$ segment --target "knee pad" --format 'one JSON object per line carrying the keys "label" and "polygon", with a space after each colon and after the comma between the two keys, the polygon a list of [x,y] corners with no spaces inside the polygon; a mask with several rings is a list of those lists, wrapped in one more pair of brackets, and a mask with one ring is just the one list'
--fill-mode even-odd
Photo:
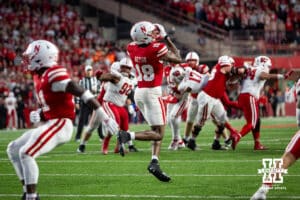
{"label": "knee pad", "polygon": [[254,128],[253,127],[253,132],[256,133],[256,132],[260,132],[260,125],[261,121],[259,117],[257,121],[257,122]]}
{"label": "knee pad", "polygon": [[217,125],[217,129],[216,129],[215,133],[220,135],[223,134],[225,127],[225,125],[221,124],[223,125]]}
{"label": "knee pad", "polygon": [[200,125],[194,125],[193,130],[192,128],[192,132],[193,136],[198,136],[202,128]]}

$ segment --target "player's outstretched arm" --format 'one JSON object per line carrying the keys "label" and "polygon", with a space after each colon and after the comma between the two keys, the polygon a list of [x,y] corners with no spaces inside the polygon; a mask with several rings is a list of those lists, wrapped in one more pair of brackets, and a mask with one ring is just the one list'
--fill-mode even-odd
{"label": "player's outstretched arm", "polygon": [[102,74],[100,78],[100,81],[105,81],[103,82],[107,81],[111,82],[115,84],[116,84],[120,81],[120,77],[116,75],[109,73],[104,73],[106,74]]}
{"label": "player's outstretched arm", "polygon": [[271,74],[264,72],[263,71],[260,75],[260,79],[262,80],[277,79],[286,79],[290,77],[292,75],[293,71],[292,69],[290,72],[289,70],[286,74],[282,75],[284,74]]}
{"label": "player's outstretched arm", "polygon": [[86,103],[89,106],[94,109],[93,115],[93,119],[91,122],[91,126],[96,127],[100,126],[100,122],[103,122],[104,124],[107,128],[109,132],[113,133],[117,133],[119,129],[119,127],[117,123],[105,113],[99,103],[94,96],[89,90],[85,90],[76,83],[73,81],[69,81],[66,87],[65,91],[81,98],[85,104]]}

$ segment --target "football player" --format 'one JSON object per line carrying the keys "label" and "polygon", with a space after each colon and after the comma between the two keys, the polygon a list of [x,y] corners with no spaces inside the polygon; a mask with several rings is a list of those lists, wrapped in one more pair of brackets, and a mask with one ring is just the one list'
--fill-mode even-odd
{"label": "football player", "polygon": [[[234,67],[233,63],[233,58],[225,55],[218,58],[218,62],[213,69],[210,76],[208,83],[198,95],[197,99],[198,105],[197,119],[192,131],[192,136],[189,140],[187,145],[190,149],[195,150],[197,145],[195,140],[205,123],[208,118],[212,115],[217,128],[215,132],[216,133],[212,148],[218,150],[222,148],[219,141],[220,137],[224,134],[224,130],[227,119],[227,115],[223,105],[220,101],[226,93],[226,82],[231,76],[235,76],[239,74],[245,74],[245,68],[238,68]],[[230,141],[229,136],[225,141]]]}
{"label": "football player", "polygon": [[[183,139],[186,144],[187,144],[192,130],[193,124],[195,120],[198,108],[197,98],[198,94],[199,93],[191,93],[189,97],[188,103],[187,114],[187,118],[185,128],[184,139]],[[199,57],[197,53],[192,51],[192,52],[187,53],[186,57],[185,58],[186,63],[184,65],[187,67],[189,67],[198,72],[201,74],[209,74],[209,68],[207,65],[203,64],[199,65]]]}
{"label": "football player", "polygon": [[[142,21],[133,25],[130,34],[133,41],[127,47],[127,52],[131,59],[136,73],[137,81],[137,87],[134,96],[135,102],[138,107],[151,128],[151,131],[142,131],[137,134],[133,132],[121,132],[119,135],[120,153],[123,157],[124,153],[124,144],[131,139],[144,140],[148,140],[153,141],[152,146],[152,159],[148,167],[148,171],[161,181],[166,182],[171,181],[170,177],[160,169],[159,161],[158,161],[162,141],[164,134],[166,118],[164,104],[162,98],[162,88],[161,88],[163,77],[163,65],[162,61],[168,61],[172,63],[181,63],[181,58],[178,50],[167,34],[163,26],[159,24],[154,24],[147,21]],[[162,42],[161,41],[167,42],[166,44]]]}
{"label": "football player", "polygon": [[[129,125],[129,118],[128,113],[125,107],[126,102],[128,95],[132,90],[134,86],[132,81],[129,77],[133,66],[130,58],[124,58],[119,62],[114,62],[111,66],[110,73],[101,74],[103,75],[100,78],[101,82],[105,82],[104,87],[102,91],[105,91],[103,95],[103,99],[101,104],[106,113],[111,117],[119,124],[120,130],[128,131]],[[84,140],[80,145],[77,151],[81,153],[84,152],[86,143],[90,137],[93,131],[96,127],[87,126],[88,127],[84,135]],[[108,150],[109,142],[112,136],[109,132],[106,136],[102,143],[102,152],[104,155],[108,154]],[[137,150],[132,143],[128,146],[130,151],[137,151]],[[118,153],[120,151],[117,145],[114,152]]]}
{"label": "football player", "polygon": [[39,110],[30,112],[30,118],[33,123],[39,123],[37,127],[27,131],[14,141],[10,142],[7,148],[7,153],[9,158],[15,169],[17,175],[23,186],[24,193],[22,199],[29,200],[34,200],[39,199],[36,189],[38,181],[39,171],[37,163],[35,159],[40,156],[51,151],[57,146],[65,143],[71,140],[73,130],[73,126],[72,122],[75,116],[75,106],[73,100],[73,95],[78,96],[87,104],[93,108],[95,117],[95,125],[99,125],[102,121],[112,133],[118,132],[118,125],[114,120],[107,115],[94,97],[92,93],[87,90],[86,91],[73,81],[71,79],[67,69],[58,64],[59,49],[52,43],[45,40],[37,40],[31,42],[23,54],[23,61],[28,64],[28,68],[34,75],[34,84],[38,100],[41,107]]}
{"label": "football player", "polygon": [[164,97],[163,97],[165,101],[167,104],[167,120],[170,127],[171,128],[172,138],[171,142],[168,148],[170,150],[176,150],[179,148],[184,148],[185,146],[180,134],[180,119],[182,114],[186,107],[187,103],[187,95],[184,95],[183,92],[182,92],[178,90],[178,86],[183,79],[185,75],[185,71],[184,68],[179,65],[178,65],[174,67],[168,66],[170,67],[165,67],[165,71],[171,70],[167,73],[165,73],[167,81],[168,87],[167,85],[168,94],[170,94]]}
{"label": "football player", "polygon": [[292,71],[287,72],[285,75],[279,74],[270,74],[269,71],[272,65],[270,58],[266,56],[259,56],[254,59],[253,66],[248,66],[247,73],[242,83],[241,88],[240,94],[238,98],[238,105],[242,110],[244,114],[244,118],[246,119],[246,124],[242,128],[239,134],[232,134],[232,149],[235,149],[237,144],[238,144],[239,140],[251,131],[253,135],[254,141],[254,150],[264,150],[267,148],[260,143],[260,122],[258,100],[260,92],[263,87],[266,80],[272,79],[279,80],[288,78],[291,75]]}

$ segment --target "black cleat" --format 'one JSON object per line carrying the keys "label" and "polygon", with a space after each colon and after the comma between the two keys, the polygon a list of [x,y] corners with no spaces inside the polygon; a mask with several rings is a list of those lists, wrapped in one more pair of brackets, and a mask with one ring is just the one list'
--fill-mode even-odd
{"label": "black cleat", "polygon": [[226,148],[222,146],[218,140],[214,140],[213,144],[212,145],[212,149],[215,150],[228,150]]}
{"label": "black cleat", "polygon": [[197,147],[195,140],[195,139],[190,138],[188,141],[187,146],[188,148],[194,151],[196,150],[196,145]]}
{"label": "black cleat", "polygon": [[[26,193],[24,192],[22,197],[21,200],[26,200]],[[38,193],[37,196],[35,199],[36,200],[40,200]]]}
{"label": "black cleat", "polygon": [[184,138],[182,139],[185,145],[187,145],[188,141],[188,139],[186,138]]}
{"label": "black cleat", "polygon": [[171,179],[167,174],[162,171],[161,170],[159,165],[158,160],[154,159],[153,158],[149,165],[147,169],[148,169],[148,171],[152,174],[158,179],[163,182],[169,182]]}
{"label": "black cleat", "polygon": [[129,148],[129,152],[138,152],[138,149],[133,145],[129,145],[128,150]]}
{"label": "black cleat", "polygon": [[84,153],[85,149],[85,145],[81,144],[81,146],[80,144],[77,150],[78,153]]}
{"label": "black cleat", "polygon": [[131,140],[130,134],[128,132],[120,130],[118,133],[117,137],[119,144],[119,152],[121,156],[124,156],[125,154],[125,143],[126,143]]}

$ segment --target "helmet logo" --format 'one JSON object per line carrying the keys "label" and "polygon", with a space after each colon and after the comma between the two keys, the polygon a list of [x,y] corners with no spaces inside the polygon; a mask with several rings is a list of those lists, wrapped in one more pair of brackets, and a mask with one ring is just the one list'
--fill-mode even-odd
{"label": "helmet logo", "polygon": [[267,62],[267,58],[263,57],[261,57],[260,62],[264,63]]}
{"label": "helmet logo", "polygon": [[35,45],[34,48],[34,53],[37,54],[40,50],[40,45]]}
{"label": "helmet logo", "polygon": [[141,26],[140,28],[143,33],[146,34],[146,30],[145,26]]}

